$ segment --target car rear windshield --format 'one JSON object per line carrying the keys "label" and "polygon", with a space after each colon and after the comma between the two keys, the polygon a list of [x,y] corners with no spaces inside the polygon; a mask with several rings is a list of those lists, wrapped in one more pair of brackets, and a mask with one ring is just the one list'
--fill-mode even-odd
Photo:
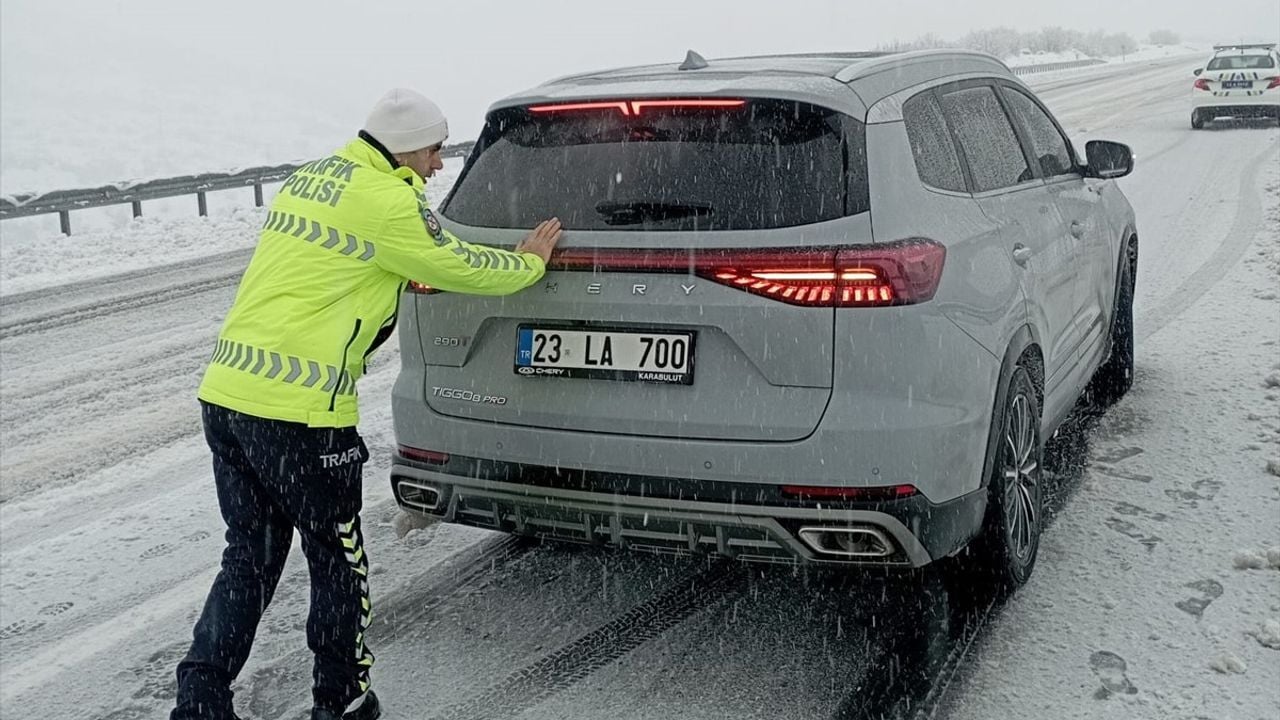
{"label": "car rear windshield", "polygon": [[491,114],[475,149],[441,212],[458,223],[481,227],[526,228],[555,215],[570,229],[671,231],[767,229],[822,222],[867,210],[864,125],[837,111],[802,102],[764,99],[699,104],[685,101],[598,101],[502,109]]}
{"label": "car rear windshield", "polygon": [[1219,56],[1211,60],[1207,67],[1209,71],[1230,70],[1261,69],[1275,68],[1275,62],[1270,55],[1252,55]]}

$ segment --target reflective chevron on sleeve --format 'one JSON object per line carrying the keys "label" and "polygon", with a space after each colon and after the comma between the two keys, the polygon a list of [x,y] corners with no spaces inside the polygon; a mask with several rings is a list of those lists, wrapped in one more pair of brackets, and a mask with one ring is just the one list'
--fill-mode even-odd
{"label": "reflective chevron on sleeve", "polygon": [[270,380],[303,387],[330,394],[335,392],[341,396],[355,396],[356,384],[351,374],[335,366],[219,338],[210,362]]}
{"label": "reflective chevron on sleeve", "polygon": [[375,244],[339,229],[302,216],[278,211],[269,211],[264,229],[293,237],[345,256],[364,262],[371,262],[376,254]]}

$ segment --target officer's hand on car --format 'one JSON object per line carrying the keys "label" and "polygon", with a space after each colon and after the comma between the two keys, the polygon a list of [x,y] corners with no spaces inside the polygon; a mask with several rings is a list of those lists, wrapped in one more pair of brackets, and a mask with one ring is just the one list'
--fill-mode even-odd
{"label": "officer's hand on car", "polygon": [[541,257],[545,263],[549,261],[552,252],[562,235],[562,226],[558,218],[554,218],[542,222],[515,248],[516,252],[527,252],[535,254]]}

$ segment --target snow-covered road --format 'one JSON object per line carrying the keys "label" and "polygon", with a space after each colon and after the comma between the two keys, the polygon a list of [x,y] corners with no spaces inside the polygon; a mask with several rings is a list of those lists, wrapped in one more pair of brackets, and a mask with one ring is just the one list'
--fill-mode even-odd
{"label": "snow-covered road", "polygon": [[[1280,652],[1247,635],[1280,618],[1280,571],[1232,569],[1234,554],[1280,547],[1280,481],[1264,469],[1279,453],[1279,386],[1280,131],[1257,125],[1191,133],[1186,106],[1192,60],[1077,71],[1031,80],[1077,141],[1102,137],[1131,143],[1138,155],[1138,172],[1121,184],[1138,211],[1141,248],[1137,298],[1138,382],[1132,395],[1102,418],[1080,417],[1055,444],[1055,517],[1033,582],[983,623],[971,619],[989,606],[932,580],[815,576],[712,562],[527,545],[466,528],[436,525],[396,540],[386,467],[392,447],[388,398],[399,360],[391,342],[362,383],[363,433],[376,457],[366,471],[365,513],[375,596],[375,681],[394,717],[852,718],[925,700],[941,717],[1264,718],[1280,709]],[[193,393],[247,253],[233,244],[207,257],[91,283],[24,288],[0,299],[0,717],[135,720],[165,717],[173,691],[172,673],[217,565],[222,531]],[[240,683],[240,707],[251,719],[302,718],[308,705],[309,659],[305,646],[306,569],[295,552]],[[261,221],[234,216],[168,230],[197,236],[246,230]],[[1229,655],[1247,666],[1245,674],[1221,674],[1209,668]]]}

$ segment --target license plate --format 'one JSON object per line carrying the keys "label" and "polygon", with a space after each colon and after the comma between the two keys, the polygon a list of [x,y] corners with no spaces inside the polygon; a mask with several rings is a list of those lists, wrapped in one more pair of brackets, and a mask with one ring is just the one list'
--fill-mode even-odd
{"label": "license plate", "polygon": [[522,325],[518,327],[514,370],[518,374],[530,377],[555,377],[600,379],[690,385],[693,381],[694,333],[656,333],[631,331],[563,329]]}
{"label": "license plate", "polygon": [[1229,90],[1232,89],[1252,89],[1253,85],[1252,81],[1223,81],[1222,85],[1223,89]]}

